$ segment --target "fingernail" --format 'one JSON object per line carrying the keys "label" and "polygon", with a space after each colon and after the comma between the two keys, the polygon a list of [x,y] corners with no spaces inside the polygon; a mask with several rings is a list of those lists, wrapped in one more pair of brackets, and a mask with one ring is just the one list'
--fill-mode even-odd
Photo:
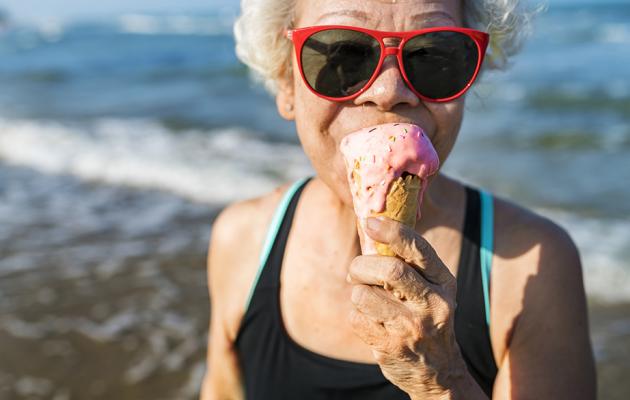
{"label": "fingernail", "polygon": [[382,225],[382,221],[380,219],[372,217],[369,217],[367,221],[367,225],[368,229],[375,231],[379,230],[380,229]]}

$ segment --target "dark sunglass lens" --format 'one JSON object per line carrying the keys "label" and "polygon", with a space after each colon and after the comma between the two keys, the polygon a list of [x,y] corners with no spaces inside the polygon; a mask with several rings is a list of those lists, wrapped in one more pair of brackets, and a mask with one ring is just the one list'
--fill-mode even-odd
{"label": "dark sunglass lens", "polygon": [[403,48],[403,62],[405,71],[409,80],[418,93],[429,98],[436,99],[444,99],[455,95],[462,91],[472,80],[477,66],[479,56],[476,44],[473,39],[461,32],[440,31],[416,36],[408,41]]}
{"label": "dark sunglass lens", "polygon": [[370,36],[361,32],[342,29],[331,29],[314,33],[304,43],[301,54],[301,64],[307,83],[318,93],[331,97],[344,97],[354,94],[366,85],[377,67],[380,55],[380,46],[378,41]]}

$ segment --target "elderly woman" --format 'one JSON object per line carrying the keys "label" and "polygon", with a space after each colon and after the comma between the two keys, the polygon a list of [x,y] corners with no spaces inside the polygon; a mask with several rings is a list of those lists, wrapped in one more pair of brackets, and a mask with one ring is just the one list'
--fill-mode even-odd
{"label": "elderly woman", "polygon": [[513,0],[244,0],[235,29],[239,57],[266,80],[282,117],[295,122],[298,137],[317,175],[279,188],[264,196],[230,205],[218,217],[213,228],[208,263],[211,316],[207,375],[202,388],[202,399],[484,399],[489,397],[528,399],[595,399],[596,385],[579,253],[567,233],[545,218],[438,172],[430,180],[415,230],[386,218],[367,220],[367,235],[390,246],[397,256],[361,255],[352,199],[339,146],[345,136],[364,127],[391,122],[412,123],[424,128],[443,165],[455,143],[464,113],[465,94],[482,67],[499,67],[516,51],[530,15]]}

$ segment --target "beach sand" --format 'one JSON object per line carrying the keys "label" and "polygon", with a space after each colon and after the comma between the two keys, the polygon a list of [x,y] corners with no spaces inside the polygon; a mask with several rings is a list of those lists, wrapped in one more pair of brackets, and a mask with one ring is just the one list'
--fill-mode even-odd
{"label": "beach sand", "polygon": [[589,308],[589,320],[592,341],[597,364],[598,384],[598,399],[603,400],[627,400],[630,396],[630,303],[604,304],[598,304],[590,301]]}
{"label": "beach sand", "polygon": [[[209,316],[204,253],[199,251],[186,251],[161,260],[155,269],[146,270],[141,265],[150,259],[138,258],[121,267],[120,272],[106,277],[93,275],[64,279],[46,279],[46,289],[26,272],[4,277],[1,283],[3,298],[22,303],[17,312],[2,316],[0,334],[0,399],[118,399],[122,400],[155,399],[196,399],[205,367],[206,339]],[[22,294],[10,287],[22,287]],[[28,295],[33,301],[24,300]]]}

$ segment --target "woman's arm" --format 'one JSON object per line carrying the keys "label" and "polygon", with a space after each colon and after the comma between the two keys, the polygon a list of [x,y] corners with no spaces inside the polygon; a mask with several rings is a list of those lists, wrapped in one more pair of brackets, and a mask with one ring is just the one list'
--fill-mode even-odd
{"label": "woman's arm", "polygon": [[231,400],[244,399],[238,362],[232,343],[228,337],[227,333],[222,324],[220,314],[213,312],[211,316],[211,320],[208,343],[207,371],[203,382],[200,400]]}
{"label": "woman's arm", "polygon": [[596,399],[596,379],[595,366],[589,336],[587,310],[581,263],[577,249],[568,234],[556,225],[548,222],[539,225],[535,232],[540,244],[529,258],[529,265],[534,266],[526,280],[522,301],[522,310],[515,325],[507,351],[500,363],[493,394],[498,399]]}
{"label": "woman's arm", "polygon": [[244,398],[238,362],[234,346],[234,329],[230,327],[229,304],[226,296],[230,295],[230,287],[235,284],[234,280],[231,281],[228,266],[234,265],[235,261],[230,255],[235,226],[239,222],[230,217],[236,211],[237,205],[226,209],[217,217],[212,230],[212,238],[209,245],[207,265],[208,286],[210,299],[210,322],[208,342],[207,368],[201,391],[200,400],[236,400]]}
{"label": "woman's arm", "polygon": [[259,257],[269,225],[276,207],[289,185],[283,185],[265,196],[233,204],[223,210],[216,219],[212,229],[211,239],[208,252],[208,285],[211,303],[211,313],[208,344],[207,369],[201,392],[201,400],[231,400],[244,398],[243,385],[234,344],[244,313],[248,294],[253,284],[258,267]]}

